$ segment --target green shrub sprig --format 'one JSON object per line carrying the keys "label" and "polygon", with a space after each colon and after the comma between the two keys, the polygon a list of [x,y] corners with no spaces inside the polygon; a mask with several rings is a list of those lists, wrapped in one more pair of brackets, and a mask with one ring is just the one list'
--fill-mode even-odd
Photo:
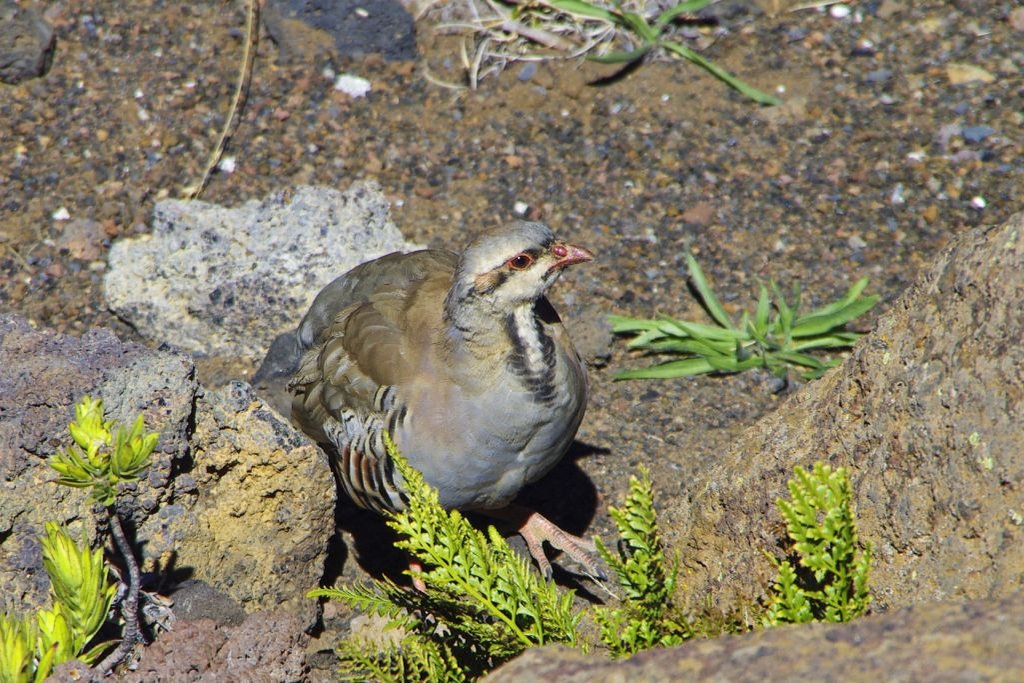
{"label": "green shrub sprig", "polygon": [[98,502],[107,507],[114,505],[120,483],[136,480],[148,464],[149,458],[159,439],[158,433],[145,433],[143,419],[140,414],[130,429],[125,428],[104,420],[102,400],[85,396],[75,407],[75,420],[68,427],[74,442],[71,447],[59,451],[50,461],[50,465],[60,476],[58,482],[67,486],[92,489],[91,495]]}
{"label": "green shrub sprig", "polygon": [[0,683],[19,683],[44,680],[59,663],[76,658],[91,666],[95,663],[99,673],[109,673],[143,637],[138,622],[139,572],[132,548],[125,535],[115,507],[122,484],[136,480],[146,467],[159,438],[157,433],[147,433],[140,415],[129,429],[105,419],[102,400],[85,396],[74,407],[75,419],[68,425],[73,445],[56,453],[49,460],[50,467],[58,473],[57,483],[78,488],[91,488],[90,497],[105,508],[110,531],[128,569],[129,579],[120,607],[125,623],[123,635],[116,649],[101,661],[97,661],[116,641],[101,642],[86,650],[107,621],[118,588],[104,559],[103,548],[91,550],[87,544],[77,545],[62,526],[48,522],[41,543],[44,570],[50,578],[52,607],[29,615],[0,614]]}
{"label": "green shrub sprig", "polygon": [[672,616],[670,612],[678,575],[678,560],[668,568],[658,530],[653,498],[653,489],[647,469],[641,468],[640,477],[631,476],[629,493],[622,508],[610,508],[609,512],[621,537],[616,554],[609,550],[599,538],[595,538],[598,552],[610,567],[625,595],[624,606],[616,608],[596,608],[593,613],[601,631],[601,639],[614,657],[624,657],[652,647],[677,645],[692,635],[688,625]]}
{"label": "green shrub sprig", "polygon": [[78,545],[61,525],[46,523],[46,533],[41,542],[43,565],[51,584],[51,608],[37,611],[34,615],[0,615],[0,683],[18,683],[43,680],[50,675],[54,666],[70,659],[77,658],[91,666],[113,643],[104,641],[86,651],[86,647],[95,637],[104,624],[116,590],[104,561],[102,549],[90,550],[87,544]]}
{"label": "green shrub sprig", "polygon": [[[586,651],[596,644],[581,636],[580,622],[585,615],[591,617],[598,627],[600,642],[613,657],[624,657],[649,648],[676,645],[700,632],[707,635],[734,629],[723,625],[690,623],[672,603],[678,585],[679,561],[668,561],[658,529],[651,478],[645,467],[631,480],[624,506],[609,510],[621,538],[613,551],[596,538],[594,543],[623,593],[621,605],[573,611],[573,590],[560,590],[530,567],[529,561],[515,553],[492,526],[485,533],[472,526],[460,512],[441,509],[436,491],[399,454],[389,438],[384,439],[409,498],[406,510],[389,515],[389,524],[401,536],[397,544],[423,566],[407,573],[425,584],[426,590],[399,586],[388,579],[310,591],[307,596],[337,599],[355,608],[389,618],[395,636],[380,643],[352,636],[337,645],[342,681],[472,681],[531,646],[560,642]],[[820,588],[800,587],[796,569],[785,560],[776,561],[780,574],[764,625],[780,624],[805,612],[812,617],[850,619],[866,609],[868,555],[852,558],[856,539],[845,472],[816,466],[811,476],[799,468],[790,487],[794,502],[779,502],[799,552],[807,554],[801,565],[820,569]],[[831,543],[814,543],[819,538],[831,539]]]}
{"label": "green shrub sprig", "polygon": [[[777,504],[787,524],[787,532],[798,558],[796,567],[787,559],[777,559],[769,555],[779,572],[771,593],[768,611],[763,622],[767,625],[815,621],[846,622],[867,612],[871,599],[868,584],[871,556],[870,544],[858,555],[858,539],[852,505],[852,496],[848,477],[844,467],[833,470],[826,464],[816,463],[810,473],[798,465],[795,469],[795,476],[788,484],[791,500],[777,499]],[[798,567],[810,573],[810,581],[800,574]]]}
{"label": "green shrub sprig", "polygon": [[363,643],[341,648],[345,676],[358,681],[371,673],[381,680],[403,680],[404,671],[431,671],[432,679],[457,680],[449,667],[456,664],[461,676],[475,678],[532,645],[551,643],[577,644],[576,627],[581,616],[572,611],[572,592],[559,593],[555,584],[532,571],[528,560],[516,554],[492,526],[484,533],[472,526],[458,510],[446,511],[438,503],[438,493],[404,460],[388,437],[386,447],[403,479],[408,498],[406,509],[390,516],[388,523],[402,538],[395,544],[423,564],[423,570],[412,575],[429,586],[427,592],[400,587],[387,580],[376,581],[372,587],[353,586],[311,590],[309,597],[328,597],[388,617],[406,634],[399,645],[370,653]]}

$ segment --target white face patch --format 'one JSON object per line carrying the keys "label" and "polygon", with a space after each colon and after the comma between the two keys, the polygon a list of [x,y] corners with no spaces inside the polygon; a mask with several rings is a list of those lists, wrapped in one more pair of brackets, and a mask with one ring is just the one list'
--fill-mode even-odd
{"label": "white face patch", "polygon": [[524,303],[531,302],[543,294],[557,278],[557,271],[546,277],[546,265],[543,258],[525,270],[508,272],[505,280],[496,288],[494,295],[500,301],[511,306],[517,306]]}

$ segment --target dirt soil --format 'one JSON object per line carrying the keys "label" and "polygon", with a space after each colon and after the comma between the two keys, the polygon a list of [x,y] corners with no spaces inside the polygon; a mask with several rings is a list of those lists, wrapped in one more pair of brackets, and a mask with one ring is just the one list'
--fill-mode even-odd
{"label": "dirt soil", "polygon": [[[557,289],[565,317],[592,320],[607,313],[648,316],[660,311],[694,319],[703,315],[686,285],[684,253],[694,252],[732,313],[749,307],[759,278],[802,284],[807,304],[826,302],[863,275],[883,301],[860,326],[865,330],[954,236],[972,225],[998,223],[1022,207],[1018,192],[1024,180],[1024,28],[1010,1],[854,1],[852,15],[839,19],[827,11],[790,9],[796,2],[730,3],[747,10],[724,21],[724,36],[703,28],[705,54],[762,89],[781,94],[783,106],[760,109],[689,63],[653,61],[606,85],[590,85],[612,69],[575,60],[542,64],[533,73],[517,65],[473,90],[443,88],[424,77],[459,80],[457,41],[436,36],[425,21],[417,27],[422,62],[353,61],[281,63],[279,46],[261,35],[250,92],[240,125],[227,149],[234,171],[215,173],[202,198],[229,206],[304,182],[344,188],[360,178],[376,178],[393,202],[393,219],[408,238],[436,247],[460,248],[475,230],[514,218],[516,205],[599,255],[595,263],[575,269]],[[225,121],[243,52],[244,3],[123,2],[68,0],[44,6],[58,40],[52,69],[45,77],[0,89],[0,305],[42,326],[74,334],[105,325],[127,339],[137,335],[106,309],[101,284],[108,246],[119,237],[144,233],[153,203],[197,181]],[[608,533],[607,505],[621,502],[629,475],[641,462],[654,465],[659,496],[686,496],[690,473],[713,461],[739,432],[776,407],[787,390],[758,373],[656,382],[613,382],[612,371],[643,364],[616,341],[607,364],[592,371],[593,395],[574,455],[532,494],[545,512],[578,531]],[[335,89],[326,68],[370,79],[370,95],[356,100]],[[243,363],[234,373],[244,377],[254,369]]]}

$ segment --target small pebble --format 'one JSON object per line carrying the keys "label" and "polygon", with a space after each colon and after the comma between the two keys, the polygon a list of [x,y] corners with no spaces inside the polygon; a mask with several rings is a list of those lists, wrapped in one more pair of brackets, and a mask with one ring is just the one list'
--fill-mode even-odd
{"label": "small pebble", "polygon": [[981,196],[974,196],[970,201],[970,205],[975,209],[980,210],[985,209],[987,205],[987,201]]}
{"label": "small pebble", "polygon": [[364,97],[371,89],[371,83],[366,79],[349,74],[343,74],[337,78],[334,84],[334,89],[344,92],[353,98],[357,98]]}
{"label": "small pebble", "polygon": [[829,9],[830,16],[835,19],[843,19],[847,17],[851,14],[851,7],[843,3],[839,3],[831,6]]}
{"label": "small pebble", "polygon": [[852,56],[873,56],[875,52],[875,46],[873,42],[867,39],[863,39],[856,44],[852,51]]}
{"label": "small pebble", "polygon": [[904,187],[902,183],[898,183],[894,188],[890,196],[890,203],[893,205],[901,205],[905,204],[906,200],[904,196]]}
{"label": "small pebble", "polygon": [[865,80],[870,83],[883,82],[889,80],[892,75],[892,71],[889,69],[878,69],[870,72],[865,76]]}
{"label": "small pebble", "polygon": [[530,80],[536,74],[537,68],[537,62],[527,62],[522,66],[517,75],[517,80],[524,82]]}
{"label": "small pebble", "polygon": [[516,215],[521,217],[526,215],[530,208],[528,203],[521,201],[516,201],[513,206],[513,213]]}
{"label": "small pebble", "polygon": [[963,139],[970,144],[977,144],[996,132],[992,127],[985,125],[972,126],[964,127],[961,132]]}
{"label": "small pebble", "polygon": [[51,217],[53,220],[62,221],[66,221],[70,219],[71,215],[67,208],[62,206],[52,213]]}
{"label": "small pebble", "polygon": [[796,27],[788,30],[786,36],[788,42],[798,42],[804,39],[810,32],[809,28],[801,27]]}

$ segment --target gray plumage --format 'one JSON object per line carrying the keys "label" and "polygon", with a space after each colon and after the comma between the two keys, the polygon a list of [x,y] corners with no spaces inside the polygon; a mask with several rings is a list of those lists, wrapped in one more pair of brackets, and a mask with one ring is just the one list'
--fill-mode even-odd
{"label": "gray plumage", "polygon": [[378,510],[402,508],[401,482],[383,448],[383,430],[389,431],[404,456],[439,492],[442,505],[448,508],[491,510],[506,506],[525,485],[545,475],[568,450],[585,412],[588,395],[587,373],[554,309],[544,295],[564,267],[593,258],[587,250],[557,240],[548,227],[538,223],[518,222],[477,237],[460,256],[440,249],[390,255],[358,266],[331,283],[318,295],[289,345],[305,353],[289,387],[293,393],[292,418],[308,435],[336,450],[335,467],[345,491],[360,506]]}

